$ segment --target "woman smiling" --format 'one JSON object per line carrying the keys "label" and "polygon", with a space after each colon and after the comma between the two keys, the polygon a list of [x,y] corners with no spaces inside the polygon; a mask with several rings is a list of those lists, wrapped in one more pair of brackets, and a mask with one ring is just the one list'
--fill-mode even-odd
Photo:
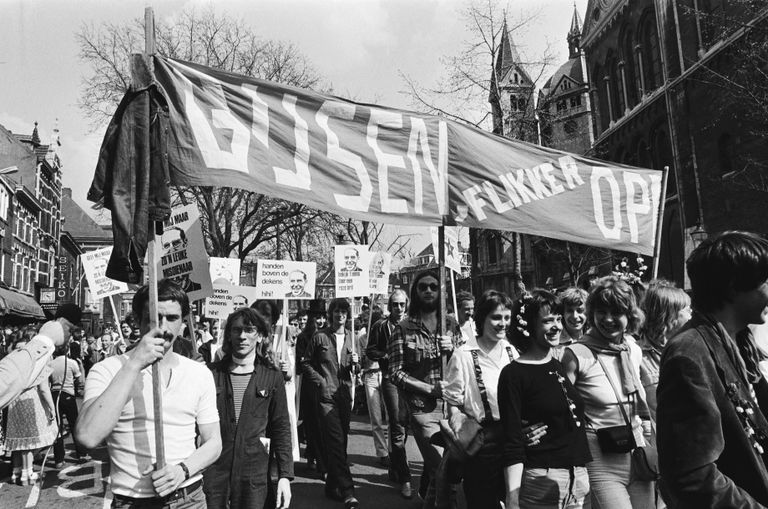
{"label": "woman smiling", "polygon": [[[506,481],[506,505],[508,509],[522,507],[578,509],[582,507],[589,490],[588,475],[585,466],[591,459],[584,430],[583,406],[580,398],[566,376],[563,367],[551,352],[559,345],[562,328],[561,307],[559,300],[549,291],[535,289],[514,304],[511,332],[515,342],[523,351],[522,355],[501,372],[498,389],[501,417],[504,434],[503,463]],[[546,433],[530,443],[532,431],[525,432],[524,423],[544,424]]]}
{"label": "woman smiling", "polygon": [[[635,294],[626,282],[613,275],[601,279],[593,288],[586,302],[588,332],[578,344],[570,345],[563,354],[563,362],[568,376],[584,402],[585,423],[590,451],[594,461],[588,465],[593,508],[628,509],[647,509],[655,507],[653,482],[640,480],[631,469],[631,451],[637,446],[643,446],[650,441],[650,423],[639,371],[642,358],[641,349],[630,334],[638,330],[643,321],[643,314],[636,302]],[[642,418],[637,412],[644,407]]]}
{"label": "woman smiling", "polygon": [[446,377],[447,384],[443,390],[444,399],[448,403],[451,429],[457,430],[460,426],[460,421],[468,416],[481,423],[484,440],[482,448],[464,463],[463,489],[470,507],[478,509],[497,509],[504,496],[504,484],[501,465],[501,445],[502,433],[497,395],[497,384],[501,370],[517,356],[517,352],[506,339],[512,316],[512,301],[506,294],[488,289],[476,304],[475,318],[478,335],[475,344],[466,344],[456,350],[450,360]]}

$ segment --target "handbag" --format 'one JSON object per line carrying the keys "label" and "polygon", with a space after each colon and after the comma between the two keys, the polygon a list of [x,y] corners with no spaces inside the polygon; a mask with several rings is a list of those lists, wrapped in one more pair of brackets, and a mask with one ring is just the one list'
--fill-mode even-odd
{"label": "handbag", "polygon": [[[463,413],[458,416],[458,426],[454,430],[447,419],[441,419],[439,423],[441,434],[448,452],[454,460],[463,462],[473,456],[481,449],[485,442],[484,435],[483,423],[489,423],[493,421],[491,409],[482,375],[477,350],[470,350],[473,362],[475,378],[480,394],[485,416],[481,423],[474,418]],[[513,353],[510,347],[505,348],[511,363],[514,359]]]}
{"label": "handbag", "polygon": [[[618,391],[604,363],[597,354],[593,352],[605,374],[615,394],[625,425],[603,428],[596,430],[599,445],[603,452],[618,452],[622,453],[631,452],[631,471],[634,478],[641,481],[655,481],[659,480],[658,456],[655,444],[655,426],[651,420],[651,439],[647,446],[639,446],[635,439],[631,424],[623,405]],[[649,415],[647,404],[643,399],[633,395],[632,403],[635,407],[638,399],[644,404]],[[601,442],[601,432],[604,437]],[[625,431],[618,431],[619,427]]]}

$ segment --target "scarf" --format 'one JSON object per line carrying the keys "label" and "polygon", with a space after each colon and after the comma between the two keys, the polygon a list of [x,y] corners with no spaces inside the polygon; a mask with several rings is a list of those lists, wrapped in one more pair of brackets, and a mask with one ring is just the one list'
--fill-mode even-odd
{"label": "scarf", "polygon": [[736,370],[741,376],[744,383],[749,387],[759,381],[762,376],[759,367],[759,362],[764,359],[764,355],[759,351],[755,343],[751,330],[747,327],[743,330],[738,332],[735,339],[732,339],[721,323],[711,316],[704,314],[704,318],[715,328],[724,348]]}
{"label": "scarf", "polygon": [[621,343],[609,343],[599,340],[588,334],[581,339],[580,343],[586,346],[596,354],[603,354],[619,358],[619,371],[621,378],[622,388],[625,394],[630,395],[638,391],[641,383],[636,374],[630,356],[630,348],[624,339]]}

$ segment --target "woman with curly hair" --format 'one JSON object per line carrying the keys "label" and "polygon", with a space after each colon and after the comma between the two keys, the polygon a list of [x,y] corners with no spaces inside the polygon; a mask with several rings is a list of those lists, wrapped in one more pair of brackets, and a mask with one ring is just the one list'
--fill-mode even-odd
{"label": "woman with curly hair", "polygon": [[270,450],[274,453],[278,474],[277,495],[278,506],[288,507],[291,498],[290,481],[293,477],[293,463],[291,447],[291,430],[283,375],[274,363],[270,349],[270,321],[252,308],[242,308],[229,315],[226,321],[222,349],[225,357],[211,365],[217,390],[217,405],[220,417],[222,452],[218,460],[205,471],[203,487],[208,508],[245,507],[264,507],[269,495],[269,481],[268,477]]}
{"label": "woman with curly hair", "polygon": [[[584,429],[583,403],[565,374],[564,368],[553,355],[554,349],[558,347],[562,330],[561,303],[552,293],[542,289],[535,289],[519,299],[514,305],[511,330],[514,341],[522,351],[521,356],[502,370],[498,385],[499,405],[505,440],[502,454],[506,484],[506,508],[528,507],[560,509],[577,509],[582,507],[589,492],[589,481],[585,466],[591,459]],[[525,422],[543,423],[546,433],[530,442],[534,430],[524,428]]]}
{"label": "woman with curly hair", "polygon": [[637,446],[644,446],[650,441],[651,427],[639,370],[642,359],[642,351],[631,335],[641,327],[644,317],[631,286],[616,276],[608,276],[599,280],[592,289],[586,303],[588,331],[579,343],[570,345],[564,353],[562,362],[568,377],[583,400],[587,438],[593,461],[587,466],[594,509],[648,509],[654,507],[654,482],[640,480],[631,469],[631,451]]}
{"label": "woman with curly hair", "polygon": [[649,284],[642,303],[642,308],[646,318],[640,330],[638,343],[642,350],[643,357],[640,369],[640,378],[646,393],[647,401],[651,416],[654,421],[656,417],[656,390],[659,378],[661,354],[668,340],[682,328],[691,318],[692,314],[690,297],[673,283],[665,280],[654,280]]}

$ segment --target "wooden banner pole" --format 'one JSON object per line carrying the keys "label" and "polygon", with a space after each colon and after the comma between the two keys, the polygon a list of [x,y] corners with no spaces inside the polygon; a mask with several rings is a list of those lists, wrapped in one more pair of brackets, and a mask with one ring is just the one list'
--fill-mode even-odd
{"label": "wooden banner pole", "polygon": [[450,272],[452,301],[453,305],[454,313],[456,318],[458,322],[458,311],[456,295],[455,278],[453,269],[451,269]]}
{"label": "wooden banner pole", "polygon": [[[441,338],[446,332],[446,288],[445,265],[445,228],[444,223],[438,229],[438,265],[440,293],[439,321],[438,326],[438,334]],[[447,363],[448,361],[447,354],[441,350],[441,379],[443,379],[447,371]],[[438,346],[439,348],[439,339]]]}
{"label": "wooden banner pole", "polygon": [[663,170],[662,181],[659,202],[659,214],[657,220],[654,251],[652,266],[652,279],[656,279],[658,275],[660,252],[660,247],[661,243],[663,222],[665,210],[666,194],[666,189],[668,181],[669,167],[665,166]]}

